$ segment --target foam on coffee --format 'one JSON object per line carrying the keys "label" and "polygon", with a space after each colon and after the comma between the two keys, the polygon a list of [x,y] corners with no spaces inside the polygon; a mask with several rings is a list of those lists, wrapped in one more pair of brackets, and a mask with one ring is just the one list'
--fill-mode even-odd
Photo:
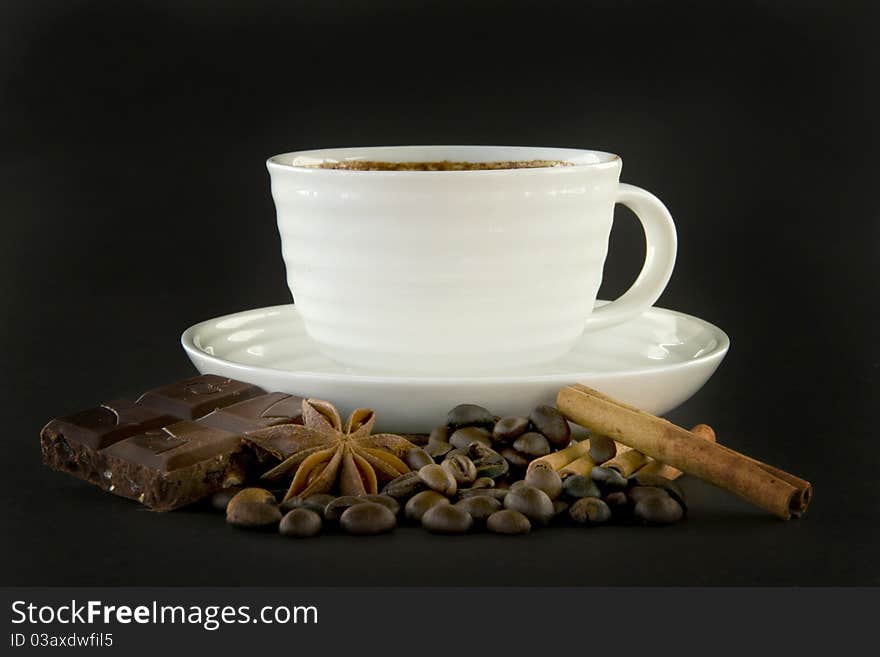
{"label": "foam on coffee", "polygon": [[496,170],[574,166],[573,162],[558,160],[491,161],[487,162],[452,161],[394,162],[363,160],[351,160],[337,161],[330,160],[307,166],[314,168],[365,171],[461,171],[484,170]]}

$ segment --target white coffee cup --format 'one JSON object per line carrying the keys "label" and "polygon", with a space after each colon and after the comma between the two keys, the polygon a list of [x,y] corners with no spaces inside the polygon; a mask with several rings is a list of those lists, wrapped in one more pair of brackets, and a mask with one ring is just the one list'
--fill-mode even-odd
{"label": "white coffee cup", "polygon": [[[677,245],[674,223],[665,206],[649,192],[620,182],[621,158],[599,151],[553,148],[479,146],[403,146],[314,150],[277,155],[267,160],[289,286],[307,331],[322,352],[337,361],[362,370],[437,375],[500,373],[553,360],[568,352],[583,333],[619,324],[651,307],[663,291],[673,270]],[[644,227],[647,248],[644,266],[631,288],[614,302],[593,309],[602,277],[616,202],[624,204],[636,214]],[[318,163],[353,160],[392,162],[462,161],[479,162],[548,160],[565,162],[568,166],[454,171],[376,171],[318,168]]]}

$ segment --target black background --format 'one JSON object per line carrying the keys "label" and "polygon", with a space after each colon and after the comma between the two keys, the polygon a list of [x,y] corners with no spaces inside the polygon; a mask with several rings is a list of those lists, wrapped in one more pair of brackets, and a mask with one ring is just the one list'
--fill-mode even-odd
{"label": "black background", "polygon": [[[17,585],[314,584],[880,584],[875,407],[878,397],[878,174],[876,14],[856,3],[467,2],[111,2],[4,1],[0,15],[0,289],[5,311],[0,322],[3,414],[3,583]],[[316,147],[410,143],[480,143],[588,147],[621,153],[625,180],[652,190],[671,208],[680,234],[676,273],[659,304],[706,318],[728,331],[734,346],[718,373],[698,395],[670,416],[681,423],[710,422],[727,444],[813,480],[816,500],[803,521],[783,523],[695,480],[684,481],[693,498],[688,522],[668,529],[549,530],[513,541],[486,535],[442,540],[412,528],[365,541],[335,535],[298,543],[228,529],[220,517],[196,510],[157,515],[39,466],[38,431],[49,418],[191,374],[192,369],[177,342],[182,329],[208,317],[288,300],[264,160],[273,153]],[[601,296],[612,297],[625,289],[639,266],[638,229],[626,211],[619,212]]]}

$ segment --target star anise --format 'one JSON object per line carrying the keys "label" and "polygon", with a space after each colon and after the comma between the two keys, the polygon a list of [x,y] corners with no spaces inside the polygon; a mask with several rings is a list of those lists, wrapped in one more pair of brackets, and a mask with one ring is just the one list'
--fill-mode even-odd
{"label": "star anise", "polygon": [[404,438],[393,434],[370,434],[376,417],[371,409],[362,408],[352,411],[344,430],[341,415],[330,402],[314,399],[307,399],[302,402],[303,425],[291,424],[278,425],[248,433],[247,439],[282,458],[282,462],[264,474],[263,479],[275,480],[293,473],[293,479],[285,498],[337,491],[343,495],[377,494],[379,481],[388,481],[411,470],[401,459],[414,445]]}

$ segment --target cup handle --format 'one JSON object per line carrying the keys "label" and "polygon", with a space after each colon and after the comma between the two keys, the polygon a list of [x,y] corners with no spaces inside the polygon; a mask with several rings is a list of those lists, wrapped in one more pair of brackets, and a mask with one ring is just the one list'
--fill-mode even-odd
{"label": "cup handle", "polygon": [[586,323],[585,330],[592,331],[619,324],[641,313],[655,303],[667,285],[675,263],[677,248],[677,237],[674,222],[668,210],[658,198],[645,190],[622,182],[619,186],[616,202],[624,205],[634,212],[643,226],[646,242],[646,255],[642,269],[632,286],[621,296],[613,302],[595,308]]}

